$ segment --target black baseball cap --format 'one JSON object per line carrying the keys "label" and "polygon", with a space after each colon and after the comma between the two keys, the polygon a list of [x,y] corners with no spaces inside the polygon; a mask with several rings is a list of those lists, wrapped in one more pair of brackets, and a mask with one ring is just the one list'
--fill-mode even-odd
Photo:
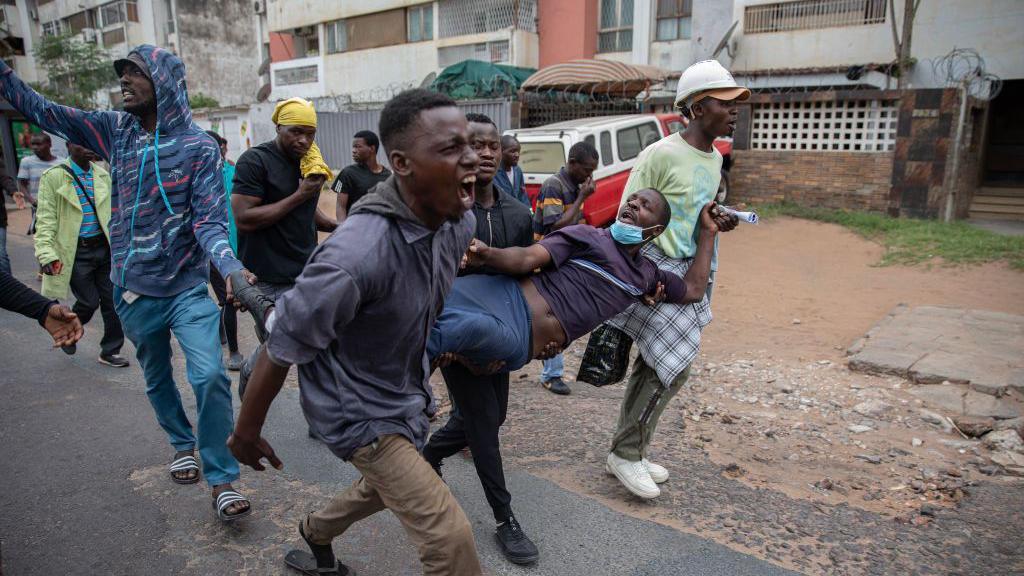
{"label": "black baseball cap", "polygon": [[113,64],[117,75],[119,77],[123,74],[123,70],[126,65],[130,63],[139,67],[147,77],[152,81],[152,76],[148,66],[142,57],[136,52],[132,52],[125,58],[116,60]]}

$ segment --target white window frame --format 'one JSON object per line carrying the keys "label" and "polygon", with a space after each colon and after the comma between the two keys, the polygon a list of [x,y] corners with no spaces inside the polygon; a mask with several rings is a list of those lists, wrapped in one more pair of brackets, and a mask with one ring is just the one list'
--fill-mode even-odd
{"label": "white window frame", "polygon": [[[600,0],[598,14],[598,53],[628,52],[632,50],[633,42],[633,9],[636,1],[650,1],[648,0]],[[602,17],[605,12],[605,5],[613,2],[615,6],[615,23],[606,27]],[[603,40],[605,38],[614,38],[613,46],[609,48]],[[622,37],[628,33],[628,46],[622,47]],[[629,20],[628,24],[623,23],[627,16]],[[624,11],[628,3],[629,10]]]}
{"label": "white window frame", "polygon": [[[342,19],[326,22],[324,24],[325,54],[332,54],[348,52],[347,39],[347,32],[346,21]],[[340,42],[341,46],[337,46]]]}
{"label": "white window frame", "polygon": [[[433,3],[429,3],[407,8],[406,16],[407,30],[406,40],[410,43],[428,41],[433,40]],[[414,14],[418,14],[419,18],[419,25],[418,36],[414,37],[413,30],[413,23],[412,19]]]}
{"label": "white window frame", "polygon": [[[692,35],[692,0],[667,0],[676,4],[672,15],[661,16],[660,11],[661,4],[665,0],[657,0],[655,7],[655,41],[670,41],[686,39],[690,39]],[[674,31],[673,35],[662,36],[662,23],[672,21],[674,25]]]}

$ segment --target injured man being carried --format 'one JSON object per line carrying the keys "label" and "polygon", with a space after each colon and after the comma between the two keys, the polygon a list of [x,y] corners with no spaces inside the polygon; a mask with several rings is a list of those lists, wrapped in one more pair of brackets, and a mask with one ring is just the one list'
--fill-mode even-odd
{"label": "injured man being carried", "polygon": [[683,278],[659,268],[640,252],[644,245],[663,232],[671,219],[671,210],[663,194],[651,188],[634,192],[621,209],[615,222],[607,230],[582,224],[565,227],[550,234],[533,246],[496,249],[474,239],[466,255],[466,267],[486,266],[504,275],[471,275],[457,278],[428,339],[427,354],[433,363],[461,362],[475,372],[513,371],[520,368],[534,358],[549,356],[640,300],[650,305],[663,301],[679,304],[699,301],[705,293],[718,226],[715,219],[722,217],[713,203],[706,205],[700,213],[698,229],[694,231],[698,247],[694,260]]}

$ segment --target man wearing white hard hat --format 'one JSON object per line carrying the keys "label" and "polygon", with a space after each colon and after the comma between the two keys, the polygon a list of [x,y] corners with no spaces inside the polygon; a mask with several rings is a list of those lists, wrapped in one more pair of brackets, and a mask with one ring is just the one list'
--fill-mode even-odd
{"label": "man wearing white hard hat", "polygon": [[[731,74],[715,60],[706,60],[690,66],[679,79],[675,104],[690,120],[685,131],[668,136],[644,149],[632,171],[622,197],[627,198],[635,191],[646,188],[658,189],[671,204],[672,218],[665,232],[644,248],[643,253],[662,269],[683,276],[691,263],[699,240],[699,216],[702,208],[713,201],[718,190],[723,157],[712,145],[715,138],[732,135],[738,114],[736,102],[748,99],[749,89],[737,85]],[[707,295],[700,302],[684,305],[663,303],[653,306],[636,305],[609,322],[633,338],[640,352],[632,370],[606,466],[630,492],[642,498],[654,498],[661,494],[658,485],[668,480],[669,473],[667,469],[648,460],[646,453],[660,416],[671,399],[687,381],[691,362],[697,355],[702,330],[712,319]],[[736,217],[720,213],[715,219],[720,231],[729,231],[737,225]]]}

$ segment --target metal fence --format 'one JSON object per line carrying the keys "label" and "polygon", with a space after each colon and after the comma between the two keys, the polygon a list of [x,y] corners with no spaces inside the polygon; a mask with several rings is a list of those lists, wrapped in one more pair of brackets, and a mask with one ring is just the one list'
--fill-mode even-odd
{"label": "metal fence", "polygon": [[747,6],[744,13],[744,33],[764,33],[883,23],[886,21],[886,0],[798,0],[787,2],[780,2]]}
{"label": "metal fence", "polygon": [[[367,110],[343,112],[322,112],[318,114],[317,142],[328,164],[333,169],[339,169],[352,163],[351,158],[351,144],[354,134],[361,130],[371,130],[377,134],[382,109]],[[458,105],[466,113],[473,112],[487,115],[495,122],[500,132],[512,128],[511,102],[504,100],[483,100],[481,101],[459,101]],[[387,166],[383,146],[378,155],[379,161]]]}

